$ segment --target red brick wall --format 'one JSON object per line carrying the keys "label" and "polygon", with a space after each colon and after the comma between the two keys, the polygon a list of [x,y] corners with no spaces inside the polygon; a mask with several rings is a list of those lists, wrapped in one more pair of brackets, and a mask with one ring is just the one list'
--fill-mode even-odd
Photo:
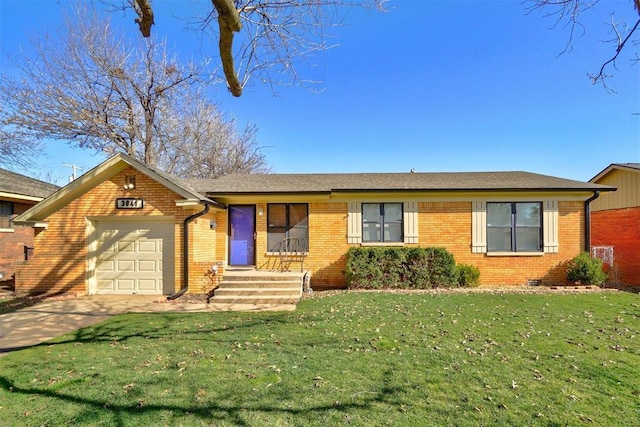
{"label": "red brick wall", "polygon": [[640,207],[601,211],[591,213],[591,246],[614,246],[614,270],[619,276],[620,282],[630,285],[640,285]]}
{"label": "red brick wall", "polygon": [[16,226],[13,232],[6,232],[0,231],[0,271],[4,274],[0,280],[9,280],[14,273],[16,265],[24,261],[24,246],[33,247],[33,230],[29,227]]}
{"label": "red brick wall", "polygon": [[[34,235],[32,227],[14,226],[12,231],[0,231],[0,271],[5,274],[0,280],[8,280],[15,272],[16,265],[24,262],[24,246],[33,247],[34,241]],[[22,203],[14,203],[14,217],[24,212],[33,205]]]}

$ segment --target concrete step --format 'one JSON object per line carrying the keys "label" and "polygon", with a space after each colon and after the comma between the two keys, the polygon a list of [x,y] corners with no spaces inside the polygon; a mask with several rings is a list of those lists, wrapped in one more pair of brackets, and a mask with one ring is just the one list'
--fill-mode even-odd
{"label": "concrete step", "polygon": [[262,281],[266,282],[273,281],[296,281],[301,282],[303,275],[299,273],[271,273],[267,272],[263,273],[259,272],[255,272],[251,274],[244,274],[230,273],[226,272],[223,277],[223,280],[228,281]]}
{"label": "concrete step", "polygon": [[209,300],[209,304],[251,304],[263,306],[268,305],[279,305],[296,304],[300,301],[302,294],[302,285],[303,274],[296,272],[277,272],[251,270],[229,270],[225,272],[213,295]]}
{"label": "concrete step", "polygon": [[296,288],[251,288],[253,287],[245,288],[233,288],[219,287],[214,292],[214,297],[223,296],[282,296],[295,298],[299,298],[302,292],[300,287]]}
{"label": "concrete step", "polygon": [[291,304],[295,306],[299,301],[300,298],[277,296],[215,296],[209,300],[209,304],[241,304],[264,305],[284,305]]}
{"label": "concrete step", "polygon": [[301,281],[255,281],[245,281],[227,280],[226,278],[218,284],[220,288],[251,288],[255,289],[266,288],[280,288],[295,289],[302,288],[302,284]]}

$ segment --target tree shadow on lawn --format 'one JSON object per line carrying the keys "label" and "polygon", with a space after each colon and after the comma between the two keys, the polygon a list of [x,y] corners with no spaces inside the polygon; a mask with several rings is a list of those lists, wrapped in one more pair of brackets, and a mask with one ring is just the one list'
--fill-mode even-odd
{"label": "tree shadow on lawn", "polygon": [[[167,340],[187,340],[191,337],[197,336],[198,342],[233,343],[238,341],[237,335],[226,338],[224,334],[233,331],[249,331],[255,327],[264,327],[266,323],[278,327],[289,324],[293,326],[297,322],[286,313],[265,313],[255,314],[251,322],[244,319],[238,323],[234,321],[232,312],[228,314],[228,319],[218,319],[218,323],[204,327],[198,327],[194,324],[198,318],[202,318],[202,313],[131,313],[119,315],[100,323],[77,330],[41,343],[14,348],[0,350],[7,353],[25,349],[43,347],[50,348],[58,346],[83,344],[110,343],[125,344],[132,339]],[[176,329],[176,322],[184,322],[185,327],[180,330]],[[318,345],[317,339],[308,345]],[[139,319],[150,320],[143,324]]]}
{"label": "tree shadow on lawn", "polygon": [[[0,388],[8,393],[36,397],[43,397],[57,400],[61,404],[76,404],[90,409],[81,410],[85,413],[73,415],[74,423],[96,422],[96,412],[103,413],[108,412],[112,418],[108,423],[117,426],[129,425],[134,417],[169,411],[177,418],[187,415],[196,417],[206,422],[229,422],[240,426],[251,425],[246,419],[252,413],[291,415],[297,417],[296,422],[316,422],[324,415],[338,411],[345,416],[351,411],[366,411],[373,410],[375,405],[381,404],[402,409],[398,396],[406,392],[405,387],[393,386],[393,367],[383,372],[382,382],[377,390],[372,390],[364,396],[359,396],[357,401],[345,403],[318,404],[302,408],[290,407],[283,400],[280,407],[265,405],[250,399],[252,397],[239,395],[236,390],[227,390],[223,396],[219,394],[213,399],[194,406],[182,405],[158,404],[134,402],[130,404],[110,404],[102,400],[89,399],[49,389],[20,387],[4,376],[0,376]],[[237,402],[234,404],[221,404],[217,402]]]}

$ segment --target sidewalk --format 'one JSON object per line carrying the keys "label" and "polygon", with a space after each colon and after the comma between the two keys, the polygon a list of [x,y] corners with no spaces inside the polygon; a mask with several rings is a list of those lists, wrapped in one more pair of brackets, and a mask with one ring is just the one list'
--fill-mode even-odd
{"label": "sidewalk", "polygon": [[176,301],[168,302],[163,296],[125,295],[93,295],[57,300],[47,301],[6,314],[0,314],[0,357],[10,352],[36,345],[48,340],[103,321],[113,316],[126,313],[190,312],[241,311],[281,311],[295,309],[295,306],[265,306],[194,303]]}

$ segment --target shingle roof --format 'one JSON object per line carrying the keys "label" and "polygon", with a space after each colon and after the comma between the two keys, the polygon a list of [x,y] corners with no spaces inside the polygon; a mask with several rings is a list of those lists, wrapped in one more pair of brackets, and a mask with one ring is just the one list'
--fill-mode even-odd
{"label": "shingle roof", "polygon": [[537,191],[541,190],[574,191],[614,190],[614,188],[596,184],[525,172],[463,172],[459,173],[360,173],[338,174],[282,174],[252,175],[231,175],[211,180],[188,181],[195,190],[214,196],[220,194],[263,193],[320,193],[358,191],[518,191]]}
{"label": "shingle roof", "polygon": [[0,192],[8,193],[25,196],[45,198],[52,194],[61,187],[20,174],[0,168]]}
{"label": "shingle roof", "polygon": [[160,170],[145,164],[138,160],[124,153],[118,153],[114,157],[118,156],[139,170],[143,170],[145,169],[156,174],[168,182],[172,183],[194,197],[200,198],[204,201],[212,202],[204,194],[197,190],[192,186],[192,182],[178,177],[172,174]]}

